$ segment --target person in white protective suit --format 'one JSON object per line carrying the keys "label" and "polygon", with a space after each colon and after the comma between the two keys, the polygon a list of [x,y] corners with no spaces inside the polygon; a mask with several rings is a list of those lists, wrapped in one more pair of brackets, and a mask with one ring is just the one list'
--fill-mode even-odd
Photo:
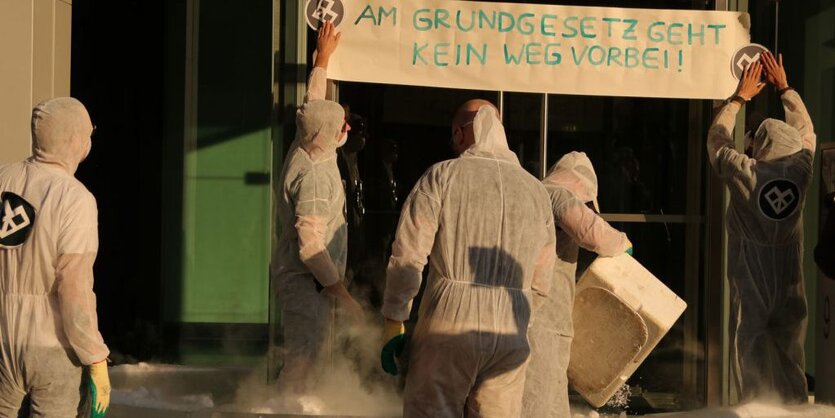
{"label": "person in white protective suit", "polygon": [[0,167],[0,357],[0,417],[16,417],[21,409],[29,409],[31,416],[70,417],[91,412],[82,410],[82,395],[89,386],[93,394],[92,416],[102,416],[108,409],[110,389],[106,360],[109,352],[98,329],[95,295],[93,291],[93,267],[98,248],[97,209],[95,197],[73,176],[78,166],[90,152],[93,126],[85,108],[78,100],[66,97],[53,99],[40,103],[33,109],[31,123],[33,156],[21,162]]}
{"label": "person in white protective suit", "polygon": [[[613,228],[596,213],[598,182],[592,164],[584,152],[570,152],[561,158],[550,170],[543,182],[550,196],[556,229],[557,247],[556,252],[557,258],[550,294],[537,312],[529,333],[531,356],[528,367],[523,402],[523,416],[527,418],[570,417],[567,371],[573,334],[572,312],[575,287],[575,276],[579,246],[605,257],[631,252],[632,246],[626,235]],[[589,208],[592,203],[595,209]]]}
{"label": "person in white protective suit", "polygon": [[555,257],[555,232],[547,193],[543,185],[521,167],[515,154],[509,149],[497,109],[488,102],[477,100],[464,103],[453,121],[454,145],[458,158],[435,164],[420,178],[404,204],[388,268],[382,313],[386,319],[385,346],[381,357],[384,369],[390,373],[398,373],[394,358],[405,342],[403,322],[408,318],[413,300],[421,287],[423,267],[429,262],[429,275],[419,310],[419,317],[410,344],[409,367],[405,382],[404,417],[519,417],[529,350],[527,331],[534,307],[534,295],[543,297],[548,294]]}
{"label": "person in white protective suit", "polygon": [[296,137],[287,154],[278,183],[277,209],[281,234],[271,262],[284,329],[284,364],[277,382],[280,389],[292,393],[303,393],[313,388],[322,371],[321,357],[333,322],[334,308],[338,307],[348,318],[359,319],[363,310],[348,293],[343,279],[346,265],[347,243],[347,225],[344,212],[345,196],[337,164],[336,148],[348,137],[343,107],[336,102],[325,100],[327,64],[340,39],[331,23],[326,23],[319,32],[316,58],[304,104],[296,113]]}
{"label": "person in white protective suit", "polygon": [[[727,212],[729,277],[731,304],[730,318],[731,350],[735,383],[743,399],[761,395],[778,394],[785,402],[807,402],[807,384],[804,373],[804,345],[807,311],[802,269],[803,251],[803,227],[802,212],[806,195],[812,176],[816,138],[810,117],[799,95],[788,86],[781,56],[779,64],[771,53],[764,53],[761,60],[749,66],[740,82],[737,92],[719,112],[708,133],[707,148],[710,164],[730,190],[730,202]],[[752,157],[735,150],[731,134],[737,113],[743,105],[760,92],[766,83],[759,82],[764,67],[768,82],[778,89],[785,110],[786,122],[768,118],[757,128],[752,141]]]}

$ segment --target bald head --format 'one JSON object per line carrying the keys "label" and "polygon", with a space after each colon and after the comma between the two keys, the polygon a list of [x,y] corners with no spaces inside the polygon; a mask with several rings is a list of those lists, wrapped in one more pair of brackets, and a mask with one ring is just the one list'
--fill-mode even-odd
{"label": "bald head", "polygon": [[453,149],[456,154],[460,155],[475,143],[474,131],[472,125],[472,123],[479,109],[483,106],[489,106],[495,110],[498,116],[499,112],[495,105],[486,100],[480,99],[474,99],[466,102],[459,107],[453,118],[452,125]]}
{"label": "bald head", "polygon": [[473,121],[479,109],[483,106],[489,106],[496,110],[497,114],[499,113],[498,109],[489,101],[481,99],[474,99],[466,102],[459,107],[453,119],[452,124],[453,129],[457,128],[469,122]]}

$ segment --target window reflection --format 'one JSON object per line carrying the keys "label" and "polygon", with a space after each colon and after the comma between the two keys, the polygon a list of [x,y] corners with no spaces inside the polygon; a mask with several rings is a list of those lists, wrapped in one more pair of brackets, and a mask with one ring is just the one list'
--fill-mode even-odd
{"label": "window reflection", "polygon": [[542,94],[516,93],[504,93],[504,105],[503,122],[505,126],[509,146],[517,155],[522,166],[531,174],[538,177],[540,172],[541,159],[540,140],[541,110]]}
{"label": "window reflection", "polygon": [[552,164],[568,151],[585,151],[593,162],[599,180],[599,202],[603,213],[683,214],[686,208],[687,160],[687,144],[689,132],[689,102],[684,100],[549,95],[548,161]]}
{"label": "window reflection", "polygon": [[[347,209],[351,244],[347,275],[353,289],[373,307],[381,307],[385,281],[385,272],[402,204],[419,178],[432,164],[454,157],[450,146],[451,120],[458,106],[471,99],[481,98],[496,102],[497,93],[390,85],[345,83],[340,86],[340,102],[349,109],[351,119],[361,122],[361,129],[352,132],[354,140],[349,136],[349,143],[362,143],[363,147],[358,150],[354,147],[340,150],[340,168],[348,199]],[[355,138],[360,135],[364,136],[362,142]],[[363,215],[357,216],[361,206]]]}

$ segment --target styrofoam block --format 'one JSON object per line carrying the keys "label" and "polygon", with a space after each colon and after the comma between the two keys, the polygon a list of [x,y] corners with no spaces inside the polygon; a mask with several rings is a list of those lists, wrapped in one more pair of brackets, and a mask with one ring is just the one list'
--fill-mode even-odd
{"label": "styrofoam block", "polygon": [[578,283],[573,311],[574,335],[568,372],[570,384],[594,407],[603,406],[617,391],[640,365],[686,309],[686,303],[675,294],[631,256],[624,254],[614,257],[598,257],[585,272]]}

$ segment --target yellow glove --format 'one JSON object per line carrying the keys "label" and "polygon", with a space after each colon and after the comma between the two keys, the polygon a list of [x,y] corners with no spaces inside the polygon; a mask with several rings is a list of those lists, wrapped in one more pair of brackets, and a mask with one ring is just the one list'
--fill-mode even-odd
{"label": "yellow glove", "polygon": [[109,408],[111,387],[108,373],[107,360],[90,365],[88,368],[90,379],[89,386],[92,400],[91,405],[91,418],[104,418]]}
{"label": "yellow glove", "polygon": [[405,338],[405,328],[403,322],[392,320],[386,318],[385,322],[383,339],[384,345],[381,351],[381,363],[384,370],[388,373],[393,375],[397,375],[399,371],[395,358],[400,356],[406,343]]}
{"label": "yellow glove", "polygon": [[384,329],[383,342],[385,343],[389,341],[393,338],[397,336],[405,333],[405,327],[403,322],[392,320],[386,318],[385,323]]}

